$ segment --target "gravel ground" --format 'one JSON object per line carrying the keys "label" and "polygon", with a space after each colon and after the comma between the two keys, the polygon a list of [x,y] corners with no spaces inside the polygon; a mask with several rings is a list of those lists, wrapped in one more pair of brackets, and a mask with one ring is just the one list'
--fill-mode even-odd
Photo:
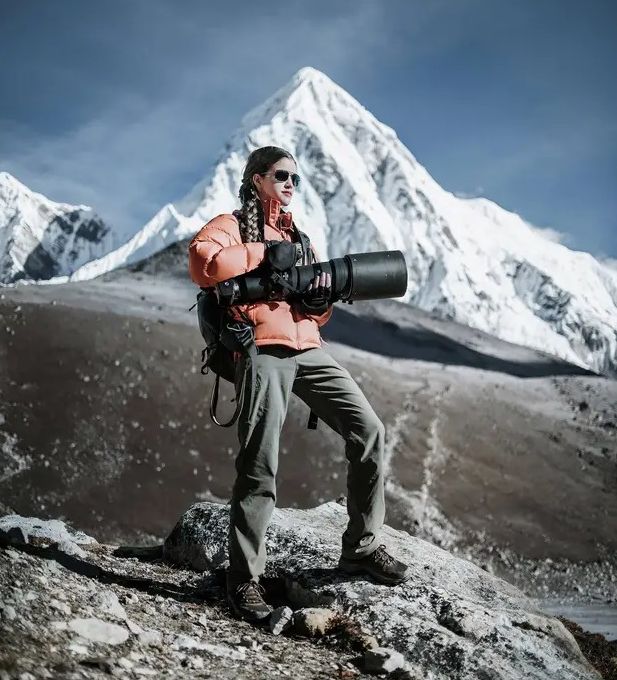
{"label": "gravel ground", "polygon": [[[52,559],[45,559],[10,548],[0,550],[0,678],[27,680],[31,678],[94,678],[114,676],[129,677],[209,678],[258,680],[264,678],[367,678],[353,663],[357,653],[344,650],[334,639],[311,640],[295,635],[273,635],[267,630],[233,618],[225,600],[223,588],[213,580],[202,581],[194,572],[171,569],[163,564],[144,564],[134,559],[120,560],[111,556],[112,547],[96,544],[95,553],[87,549],[87,560],[114,575],[108,583],[75,572]],[[118,583],[122,576],[143,580],[128,586]],[[83,623],[95,618],[100,624]]]}

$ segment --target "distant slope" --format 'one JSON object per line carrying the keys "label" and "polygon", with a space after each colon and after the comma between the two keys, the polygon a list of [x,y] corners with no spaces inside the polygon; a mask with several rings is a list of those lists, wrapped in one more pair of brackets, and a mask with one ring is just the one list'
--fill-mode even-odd
{"label": "distant slope", "polygon": [[[615,478],[617,381],[582,373],[583,369],[391,301],[338,306],[325,329],[326,349],[351,371],[387,427],[388,522],[448,547],[480,543],[511,549],[524,556],[592,560],[617,550],[617,482]],[[161,535],[195,497],[229,498],[234,477],[237,433],[213,426],[207,413],[213,377],[199,374],[202,343],[191,306],[196,288],[183,279],[142,271],[116,271],[96,280],[57,286],[21,286],[4,290],[0,305],[0,429],[0,499],[25,515],[66,516],[102,536],[130,538],[142,532]],[[316,433],[306,428],[309,409],[294,396],[281,438],[278,503],[305,507],[346,494],[344,441],[321,421]],[[225,383],[219,412],[223,417],[233,409],[230,386]],[[389,357],[363,350],[388,350]]]}

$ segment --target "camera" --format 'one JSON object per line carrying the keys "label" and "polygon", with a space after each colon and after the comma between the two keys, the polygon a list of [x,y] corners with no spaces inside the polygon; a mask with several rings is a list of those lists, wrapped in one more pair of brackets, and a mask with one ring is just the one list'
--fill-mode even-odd
{"label": "camera", "polygon": [[355,300],[369,300],[404,296],[406,291],[408,279],[406,262],[403,253],[398,250],[365,253],[349,254],[342,257],[308,265],[295,266],[278,273],[268,266],[261,266],[243,275],[235,277],[219,283],[215,286],[215,294],[220,305],[228,306],[266,300],[279,300],[301,296],[314,278],[323,272],[331,274],[332,285],[329,303],[340,301],[351,303]]}

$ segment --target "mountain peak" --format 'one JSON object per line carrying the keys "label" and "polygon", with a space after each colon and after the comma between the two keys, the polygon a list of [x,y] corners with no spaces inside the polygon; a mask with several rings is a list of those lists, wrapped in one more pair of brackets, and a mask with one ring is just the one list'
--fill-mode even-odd
{"label": "mountain peak", "polygon": [[10,173],[6,171],[0,171],[0,186],[10,188],[17,191],[22,192],[26,192],[31,193],[31,190]]}
{"label": "mountain peak", "polygon": [[300,69],[295,73],[290,82],[293,83],[312,82],[314,83],[319,82],[321,83],[326,82],[334,84],[332,80],[324,73],[313,67],[307,66]]}
{"label": "mountain peak", "polygon": [[230,140],[230,147],[241,147],[251,132],[257,129],[272,125],[274,120],[278,117],[289,122],[293,120],[312,128],[319,124],[319,119],[326,124],[335,110],[339,113],[338,118],[364,119],[364,126],[377,125],[395,137],[394,132],[379,122],[349,93],[324,73],[312,67],[307,66],[300,69],[281,87],[261,104],[249,111],[243,118],[239,127]]}
{"label": "mountain peak", "polygon": [[[616,371],[617,336],[613,333],[617,317],[617,288],[613,273],[589,256],[583,258],[561,245],[549,243],[518,216],[485,199],[462,199],[441,187],[398,138],[394,130],[376,119],[357,99],[319,70],[306,65],[298,70],[274,95],[246,115],[208,174],[182,200],[160,210],[145,226],[115,251],[78,269],[63,265],[74,280],[90,278],[122,264],[134,263],[181,239],[193,236],[214,215],[231,212],[238,205],[237,193],[246,159],[255,148],[272,145],[288,150],[296,160],[304,181],[292,210],[297,221],[309,235],[317,252],[324,260],[350,253],[397,249],[405,253],[410,283],[404,301],[512,342],[549,351],[565,360],[605,372]],[[21,197],[21,193],[9,189],[5,193]]]}

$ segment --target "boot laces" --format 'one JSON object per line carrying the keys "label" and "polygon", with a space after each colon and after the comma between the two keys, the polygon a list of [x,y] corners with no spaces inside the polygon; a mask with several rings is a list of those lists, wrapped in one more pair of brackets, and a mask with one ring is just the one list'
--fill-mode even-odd
{"label": "boot laces", "polygon": [[263,600],[263,596],[265,593],[265,588],[260,584],[254,581],[250,580],[239,585],[236,590],[236,594],[242,596],[247,603],[254,604],[260,604]]}
{"label": "boot laces", "polygon": [[393,564],[395,560],[393,556],[390,555],[386,550],[386,546],[381,543],[375,551],[375,559],[385,566]]}

